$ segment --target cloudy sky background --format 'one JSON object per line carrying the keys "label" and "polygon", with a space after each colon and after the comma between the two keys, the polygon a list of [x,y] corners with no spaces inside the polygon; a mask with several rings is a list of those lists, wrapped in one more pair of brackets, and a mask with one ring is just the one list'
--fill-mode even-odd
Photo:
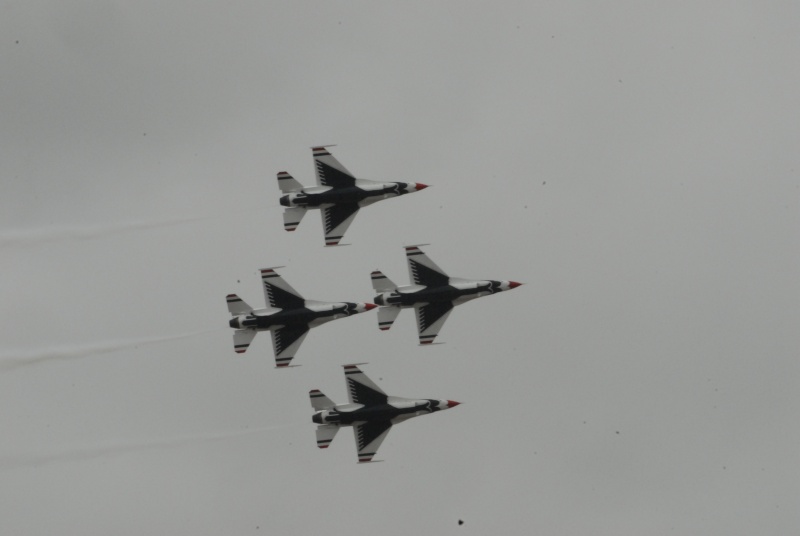
{"label": "cloudy sky background", "polygon": [[[0,153],[3,164],[0,204],[0,517],[8,534],[174,534],[568,534],[788,534],[800,527],[800,481],[799,250],[800,8],[796,2],[609,2],[341,2],[32,2],[0,3]],[[370,301],[369,272],[379,268],[400,284],[408,281],[403,244],[430,243],[425,252],[453,276],[522,280],[524,287],[457,308],[438,337],[447,344],[418,348],[413,314],[404,311],[391,331],[379,333],[374,312],[322,326],[308,336],[291,370],[274,370],[270,337],[260,334],[244,356],[234,355],[224,296],[233,291],[255,306],[263,300],[257,268],[282,264],[284,278],[310,299]],[[347,233],[348,247],[324,248],[319,217],[311,212],[294,234],[283,232],[275,173],[285,169],[307,185],[314,182],[310,146],[334,143],[333,154],[358,177],[431,183],[431,189],[364,209]],[[340,364],[367,361],[364,371],[392,395],[460,400],[457,409],[409,422],[393,430],[378,454],[385,463],[357,466],[352,434],[345,429],[326,452],[316,449],[307,391],[318,387],[336,401],[347,400]]]}

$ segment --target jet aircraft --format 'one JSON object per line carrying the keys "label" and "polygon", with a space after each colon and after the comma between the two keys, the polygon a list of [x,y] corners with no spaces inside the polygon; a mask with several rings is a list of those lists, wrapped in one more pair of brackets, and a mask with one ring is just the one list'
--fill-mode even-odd
{"label": "jet aircraft", "polygon": [[271,331],[276,367],[287,367],[311,328],[333,320],[368,311],[377,306],[369,303],[307,301],[274,270],[281,267],[261,269],[261,275],[267,308],[255,310],[235,294],[227,294],[227,307],[233,316],[228,325],[236,330],[233,335],[234,348],[237,353],[245,353],[258,331]]}
{"label": "jet aircraft", "polygon": [[287,207],[284,212],[284,227],[286,231],[295,231],[308,209],[320,209],[325,233],[325,246],[337,246],[360,208],[384,199],[418,191],[428,187],[423,183],[383,182],[364,179],[358,179],[349,171],[324,147],[312,147],[315,164],[317,186],[306,188],[285,171],[277,173],[278,186],[284,195],[280,198],[280,205]]}
{"label": "jet aircraft", "polygon": [[472,299],[512,289],[522,284],[514,281],[474,280],[450,277],[440,268],[417,246],[406,246],[406,253],[409,272],[413,285],[399,287],[380,271],[372,272],[371,277],[374,290],[380,293],[374,300],[379,306],[378,315],[379,330],[388,330],[392,325],[403,308],[415,308],[420,344],[432,344],[454,307]]}
{"label": "jet aircraft", "polygon": [[392,426],[411,418],[451,408],[460,404],[456,401],[441,399],[412,399],[388,396],[358,368],[357,364],[344,365],[344,372],[348,390],[349,404],[337,405],[318,389],[309,391],[311,405],[316,412],[312,417],[312,421],[319,425],[316,430],[317,446],[326,449],[342,426],[352,426],[358,451],[358,463],[372,462],[376,453]]}

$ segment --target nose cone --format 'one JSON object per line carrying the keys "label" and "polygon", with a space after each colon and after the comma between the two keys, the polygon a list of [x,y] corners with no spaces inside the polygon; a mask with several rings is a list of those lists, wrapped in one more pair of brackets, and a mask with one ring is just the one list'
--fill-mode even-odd
{"label": "nose cone", "polygon": [[421,183],[414,183],[415,191],[419,191],[424,189],[428,187],[428,185]]}
{"label": "nose cone", "polygon": [[377,305],[370,303],[365,303],[364,305],[365,311],[368,311],[377,307]]}
{"label": "nose cone", "polygon": [[522,283],[517,282],[513,281],[509,281],[509,288],[512,289],[522,285]]}
{"label": "nose cone", "polygon": [[450,408],[454,407],[460,404],[460,402],[449,400],[447,400],[447,407]]}

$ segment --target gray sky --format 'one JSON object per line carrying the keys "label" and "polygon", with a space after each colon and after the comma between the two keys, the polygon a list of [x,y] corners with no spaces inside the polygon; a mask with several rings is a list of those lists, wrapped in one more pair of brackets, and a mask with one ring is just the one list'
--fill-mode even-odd
{"label": "gray sky", "polygon": [[[26,2],[0,4],[0,159],[3,163],[0,203],[0,430],[0,518],[7,533],[32,534],[408,534],[789,534],[800,526],[798,273],[800,96],[800,9],[796,2],[609,2],[337,2]],[[274,371],[270,337],[260,334],[244,356],[234,355],[224,296],[234,291],[254,305],[263,303],[257,268],[278,265],[289,282],[309,299],[371,300],[370,271],[380,269],[397,282],[408,282],[402,245],[422,242],[431,258],[452,275],[525,281],[520,289],[465,305],[452,314],[435,347],[418,348],[412,313],[404,312],[390,332],[379,332],[374,312],[324,326],[308,336],[290,371]],[[310,146],[332,143],[335,157],[361,178],[425,182],[431,189],[364,209],[346,235],[349,247],[323,249],[320,219],[312,212],[295,233],[284,233],[274,173],[285,169],[307,185],[314,182]],[[316,448],[307,391],[318,387],[338,402],[347,399],[340,364],[355,361],[390,394],[459,400],[458,409],[409,422],[393,430],[378,454],[386,462],[359,467],[350,431],[342,432],[326,452]]]}

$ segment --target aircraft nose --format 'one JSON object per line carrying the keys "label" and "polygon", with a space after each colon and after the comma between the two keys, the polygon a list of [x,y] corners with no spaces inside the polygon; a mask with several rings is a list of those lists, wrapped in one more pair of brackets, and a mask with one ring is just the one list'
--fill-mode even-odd
{"label": "aircraft nose", "polygon": [[509,281],[509,288],[512,289],[522,285],[522,283],[517,282],[513,281]]}
{"label": "aircraft nose", "polygon": [[366,311],[368,311],[377,307],[377,305],[370,303],[365,303],[364,306]]}
{"label": "aircraft nose", "polygon": [[447,400],[447,407],[450,408],[460,405],[460,402],[449,400]]}
{"label": "aircraft nose", "polygon": [[415,190],[418,191],[424,189],[428,187],[428,185],[421,183],[415,183]]}
{"label": "aircraft nose", "polygon": [[239,327],[238,322],[238,318],[234,317],[229,322],[229,326],[232,328],[237,328]]}

